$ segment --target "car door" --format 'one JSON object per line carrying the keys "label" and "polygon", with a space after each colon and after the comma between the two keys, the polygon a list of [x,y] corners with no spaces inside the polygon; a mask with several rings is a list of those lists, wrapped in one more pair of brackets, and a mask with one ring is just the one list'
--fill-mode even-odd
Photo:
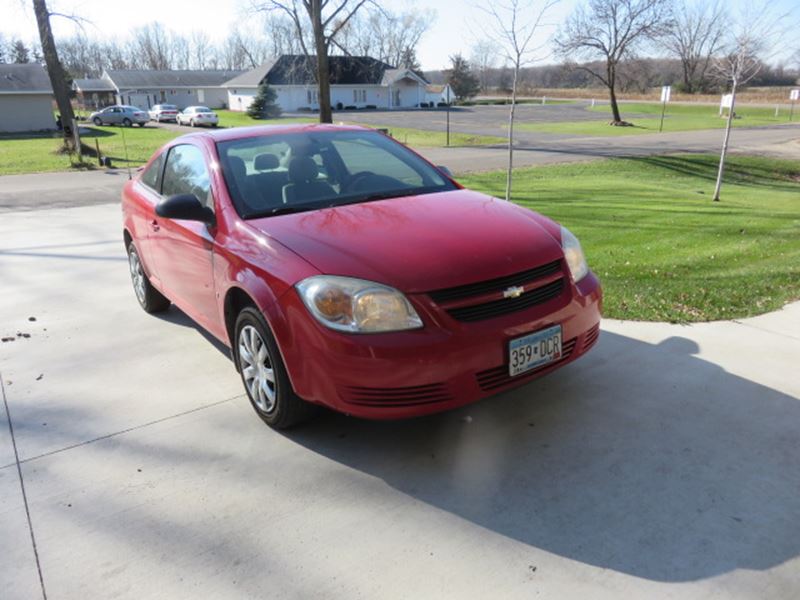
{"label": "car door", "polygon": [[152,160],[135,183],[135,200],[131,208],[131,224],[136,245],[148,276],[161,287],[152,251],[153,237],[157,230],[155,208],[162,198],[160,193],[165,154],[163,153]]}
{"label": "car door", "polygon": [[[214,240],[215,228],[196,221],[176,220],[155,216],[151,240],[151,252],[158,277],[168,297],[193,318],[212,331],[219,331],[219,315],[213,278]],[[162,177],[161,194],[163,198],[181,194],[193,194],[204,204],[216,212],[209,170],[205,154],[201,148],[192,144],[179,144],[169,149]]]}
{"label": "car door", "polygon": [[110,113],[107,118],[108,122],[112,124],[121,124],[123,116],[123,112],[121,107],[112,107]]}

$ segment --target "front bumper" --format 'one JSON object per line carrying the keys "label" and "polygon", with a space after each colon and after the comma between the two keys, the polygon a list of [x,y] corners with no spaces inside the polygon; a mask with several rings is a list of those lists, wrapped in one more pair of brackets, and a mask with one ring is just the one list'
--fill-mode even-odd
{"label": "front bumper", "polygon": [[[591,273],[577,285],[570,284],[562,295],[539,306],[502,316],[471,323],[457,322],[441,311],[424,294],[409,297],[425,323],[424,329],[396,333],[352,335],[333,331],[316,322],[292,288],[280,299],[287,320],[275,330],[293,387],[300,397],[359,417],[385,419],[412,417],[448,410],[521,385],[572,362],[591,348],[597,340],[601,315],[602,293],[598,279]],[[556,324],[561,324],[564,355],[560,360],[513,378],[508,376],[508,341]]]}

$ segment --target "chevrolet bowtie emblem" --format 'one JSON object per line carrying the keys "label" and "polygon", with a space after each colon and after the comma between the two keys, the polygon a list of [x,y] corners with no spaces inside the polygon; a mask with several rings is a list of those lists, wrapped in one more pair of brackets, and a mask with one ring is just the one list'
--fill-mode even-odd
{"label": "chevrolet bowtie emblem", "polygon": [[524,288],[520,286],[512,286],[503,291],[503,298],[517,298],[521,296],[524,292]]}

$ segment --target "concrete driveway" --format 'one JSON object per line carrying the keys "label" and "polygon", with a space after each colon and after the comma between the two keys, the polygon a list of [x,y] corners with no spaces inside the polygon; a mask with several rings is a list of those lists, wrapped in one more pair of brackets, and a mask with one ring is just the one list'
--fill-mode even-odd
{"label": "concrete driveway", "polygon": [[761,318],[690,326],[606,321],[597,347],[578,363],[520,389],[444,415],[404,422],[374,423],[328,414],[298,430],[278,434],[264,426],[249,407],[228,356],[177,309],[155,318],[140,311],[129,284],[117,206],[111,205],[5,213],[0,224],[0,335],[14,339],[0,344],[3,405],[0,409],[0,598],[11,600],[97,598],[322,598],[656,598],[786,599],[800,596],[800,320],[800,303]]}

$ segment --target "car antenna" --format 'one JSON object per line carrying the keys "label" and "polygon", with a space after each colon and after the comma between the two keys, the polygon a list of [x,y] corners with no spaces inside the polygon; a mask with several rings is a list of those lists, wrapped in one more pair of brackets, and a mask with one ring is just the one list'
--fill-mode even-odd
{"label": "car antenna", "polygon": [[122,138],[125,156],[126,166],[127,164],[128,179],[131,180],[132,176],[130,164],[129,160],[125,134],[125,126],[123,125],[121,130],[122,134]]}

